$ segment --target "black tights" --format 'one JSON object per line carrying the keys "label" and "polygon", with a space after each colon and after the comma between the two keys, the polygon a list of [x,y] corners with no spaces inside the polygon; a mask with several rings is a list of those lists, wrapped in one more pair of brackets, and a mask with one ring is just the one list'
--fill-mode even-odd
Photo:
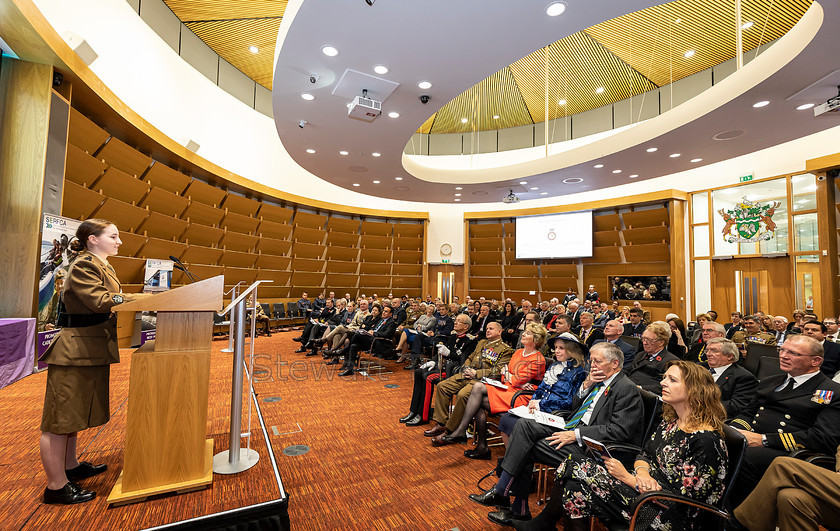
{"label": "black tights", "polygon": [[464,436],[471,420],[475,420],[475,433],[476,441],[475,452],[481,452],[486,451],[487,447],[486,420],[487,414],[490,410],[490,405],[485,385],[479,382],[474,385],[468,398],[464,413],[460,423],[456,429],[452,432],[451,436]]}

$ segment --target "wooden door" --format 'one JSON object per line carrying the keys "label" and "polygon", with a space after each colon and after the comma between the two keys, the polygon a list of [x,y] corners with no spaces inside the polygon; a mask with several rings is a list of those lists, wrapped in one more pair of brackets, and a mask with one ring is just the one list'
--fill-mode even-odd
{"label": "wooden door", "polygon": [[452,302],[453,296],[458,296],[462,304],[465,298],[464,279],[464,265],[439,264],[441,265],[428,265],[428,291],[433,297],[440,297],[443,301],[448,303]]}
{"label": "wooden door", "polygon": [[733,311],[739,311],[745,315],[760,310],[771,315],[790,315],[793,309],[794,293],[790,269],[791,261],[787,256],[777,258],[740,258],[728,260],[713,260],[712,301],[713,308],[722,316],[726,316]]}
{"label": "wooden door", "polygon": [[808,262],[804,260],[797,260],[796,265],[796,301],[795,306],[800,309],[814,311],[819,317],[823,317],[820,276],[820,266],[819,262]]}

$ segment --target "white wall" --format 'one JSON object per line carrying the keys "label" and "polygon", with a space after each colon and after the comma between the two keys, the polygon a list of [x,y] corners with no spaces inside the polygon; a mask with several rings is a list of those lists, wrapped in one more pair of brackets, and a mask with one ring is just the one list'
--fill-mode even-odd
{"label": "white wall", "polygon": [[197,154],[229,171],[288,193],[311,197],[340,205],[411,212],[430,211],[427,260],[438,261],[440,244],[449,243],[453,246],[452,263],[464,262],[463,213],[468,211],[507,210],[569,204],[635,195],[670,188],[689,191],[735,183],[738,176],[753,172],[757,178],[803,170],[805,160],[837,152],[840,127],[746,156],[664,177],[566,196],[533,200],[509,206],[501,203],[467,204],[426,204],[377,198],[340,188],[309,173],[297,165],[282,146],[273,121],[225,92],[188,64],[143,21],[125,0],[32,0],[60,35],[74,32],[85,39],[100,56],[90,68],[123,102],[165,134],[182,144],[192,138],[202,146]]}

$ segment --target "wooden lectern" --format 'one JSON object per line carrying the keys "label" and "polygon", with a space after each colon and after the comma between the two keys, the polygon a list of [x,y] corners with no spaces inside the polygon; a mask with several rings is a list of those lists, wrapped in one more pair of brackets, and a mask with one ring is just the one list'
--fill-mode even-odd
{"label": "wooden lectern", "polygon": [[211,343],[212,339],[213,313],[222,308],[224,276],[212,278],[114,307],[121,312],[157,311],[156,340],[147,342],[132,354],[123,470],[107,500],[109,504],[124,504],[141,501],[150,496],[172,491],[183,492],[204,488],[212,483],[213,439],[206,439]]}

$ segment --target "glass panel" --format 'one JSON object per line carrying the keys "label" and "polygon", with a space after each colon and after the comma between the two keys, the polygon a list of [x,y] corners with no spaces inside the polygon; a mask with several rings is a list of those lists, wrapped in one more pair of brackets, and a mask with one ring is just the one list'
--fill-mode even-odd
{"label": "glass panel", "polygon": [[796,251],[817,251],[819,248],[819,240],[817,224],[817,213],[806,214],[794,216],[793,220],[795,233]]}
{"label": "glass panel", "polygon": [[698,193],[692,194],[692,223],[703,223],[708,222],[708,192]]}
{"label": "glass panel", "polygon": [[693,226],[694,248],[694,257],[706,257],[710,256],[709,251],[709,225]]}
{"label": "glass panel", "polygon": [[781,252],[787,252],[788,244],[786,178],[782,178],[712,191],[712,196],[714,215],[714,256],[720,256]]}
{"label": "glass panel", "polygon": [[798,211],[813,210],[817,208],[816,201],[816,192],[817,188],[815,176],[809,173],[794,176],[791,178],[793,198],[793,210]]}
{"label": "glass panel", "polygon": [[712,291],[711,284],[711,260],[695,260],[694,263],[694,292],[695,296],[694,305],[694,315],[707,311],[712,306],[711,295]]}
{"label": "glass panel", "polygon": [[820,304],[820,286],[819,269],[820,255],[804,255],[796,257],[796,302],[795,306],[810,311],[817,311],[818,315],[822,315]]}

